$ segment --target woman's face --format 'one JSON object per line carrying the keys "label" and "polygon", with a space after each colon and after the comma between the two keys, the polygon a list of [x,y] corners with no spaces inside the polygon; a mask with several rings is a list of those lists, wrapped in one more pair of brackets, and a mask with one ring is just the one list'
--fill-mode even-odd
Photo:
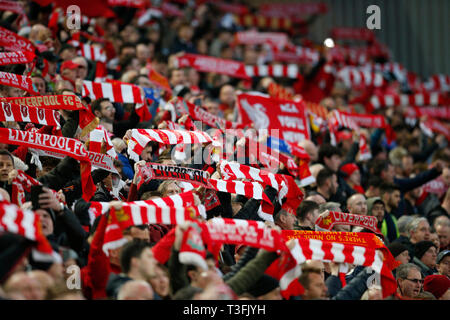
{"label": "woman's face", "polygon": [[161,297],[165,297],[169,295],[170,291],[169,282],[169,278],[166,272],[161,268],[157,266],[155,269],[155,274],[154,276],[150,278],[150,283],[155,292]]}

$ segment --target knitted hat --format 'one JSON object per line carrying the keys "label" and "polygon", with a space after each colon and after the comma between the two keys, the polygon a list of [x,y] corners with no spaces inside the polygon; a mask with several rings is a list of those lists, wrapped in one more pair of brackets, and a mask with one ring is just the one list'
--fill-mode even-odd
{"label": "knitted hat", "polygon": [[416,244],[414,248],[414,255],[420,260],[425,253],[430,247],[436,247],[434,243],[430,241],[421,241],[417,243]]}
{"label": "knitted hat", "polygon": [[368,215],[372,215],[372,210],[374,205],[379,203],[384,205],[384,203],[381,199],[380,197],[372,197],[367,199],[367,209]]}
{"label": "knitted hat", "polygon": [[424,290],[430,292],[438,299],[450,288],[450,280],[447,276],[441,275],[432,275],[425,277],[423,286]]}
{"label": "knitted hat", "polygon": [[257,283],[251,287],[248,291],[250,294],[257,298],[268,293],[272,291],[279,286],[279,281],[272,277],[264,274],[260,279],[258,279]]}
{"label": "knitted hat", "polygon": [[387,246],[389,250],[394,258],[396,257],[405,251],[409,250],[407,248],[407,247],[402,244],[398,242],[393,242]]}
{"label": "knitted hat", "polygon": [[356,164],[352,163],[348,163],[341,167],[340,170],[341,171],[346,174],[346,178],[350,177],[352,173],[359,169],[359,168]]}

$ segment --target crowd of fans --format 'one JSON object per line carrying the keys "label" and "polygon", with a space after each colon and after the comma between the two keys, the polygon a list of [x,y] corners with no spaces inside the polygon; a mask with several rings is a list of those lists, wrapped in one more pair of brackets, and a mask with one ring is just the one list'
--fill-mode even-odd
{"label": "crowd of fans", "polygon": [[[71,40],[80,30],[67,28],[64,11],[58,11],[53,4],[39,6],[46,1],[22,1],[28,18],[25,24],[22,15],[9,11],[0,12],[1,26],[29,39],[37,47],[37,62],[33,69],[27,64],[3,65],[1,71],[31,76],[34,90],[41,95],[65,94],[78,96],[99,120],[99,125],[107,131],[117,155],[114,164],[118,174],[96,168],[91,175],[96,187],[95,195],[88,201],[83,200],[80,179],[80,164],[71,157],[60,159],[40,155],[40,168],[32,159],[32,154],[21,147],[0,141],[0,195],[3,202],[14,202],[12,182],[21,170],[44,185],[36,206],[32,204],[32,194],[27,192],[24,203],[16,204],[39,215],[43,233],[63,261],[43,264],[23,250],[24,237],[0,230],[0,299],[36,300],[51,299],[196,299],[282,299],[279,280],[264,274],[264,270],[278,257],[277,253],[241,245],[224,245],[218,258],[208,253],[206,257],[208,269],[182,264],[178,259],[182,238],[187,226],[156,224],[131,226],[122,234],[129,242],[106,253],[101,249],[109,215],[101,215],[92,223],[89,211],[90,202],[107,202],[120,209],[123,202],[161,198],[184,192],[182,184],[174,180],[153,180],[138,187],[138,168],[148,162],[180,166],[171,156],[172,146],[163,150],[158,142],[149,142],[140,155],[140,161],[134,161],[126,151],[132,129],[167,129],[169,119],[183,125],[187,117],[176,117],[164,106],[172,97],[180,97],[221,118],[238,122],[237,95],[241,92],[257,91],[268,94],[268,83],[279,83],[294,97],[319,104],[327,111],[366,113],[363,104],[354,99],[372,88],[350,88],[337,78],[326,76],[324,69],[334,62],[330,48],[312,42],[308,37],[308,25],[316,22],[316,15],[288,31],[289,41],[298,46],[309,47],[320,55],[317,61],[299,64],[299,79],[256,77],[245,80],[222,74],[175,67],[174,58],[184,52],[240,61],[247,65],[260,64],[268,59],[265,45],[235,44],[234,33],[247,28],[230,20],[230,14],[211,2],[174,1],[170,5],[182,14],[166,12],[140,24],[139,9],[130,7],[110,7],[113,17],[97,17],[81,24],[82,35],[76,40],[103,47],[106,57],[106,76],[99,81],[110,79],[133,84],[153,92],[145,106],[151,114],[150,121],[142,121],[136,110],[136,104],[118,103],[105,98],[91,99],[83,93],[83,80],[97,81],[99,64],[83,56]],[[309,169],[316,182],[301,187],[304,197],[295,212],[277,208],[267,226],[279,230],[317,230],[315,224],[318,217],[332,211],[377,217],[381,239],[401,265],[393,271],[397,284],[397,292],[386,299],[450,299],[450,188],[450,149],[447,137],[441,133],[427,134],[421,125],[423,117],[410,124],[403,113],[406,106],[388,106],[375,111],[386,118],[397,136],[390,142],[384,128],[369,128],[357,133],[347,128],[339,130],[334,144],[326,126],[314,130],[315,119],[311,119],[311,138],[297,143],[310,156]],[[383,299],[381,286],[368,286],[369,275],[362,266],[351,266],[345,276],[345,287],[339,275],[339,263],[310,260],[303,264],[299,281],[305,292],[294,300],[330,299],[337,300]],[[206,220],[217,217],[265,221],[258,213],[261,201],[218,191],[219,206],[206,213]],[[89,145],[88,139],[80,136],[78,110],[61,110],[61,132],[64,137],[79,139]],[[175,238],[166,264],[158,263],[150,249],[170,235]],[[393,73],[384,72],[389,92],[413,94]],[[211,176],[222,177],[217,164],[193,164],[186,160],[181,166],[210,171]],[[0,127],[22,130],[39,129],[41,125],[22,122],[2,121]],[[14,87],[0,85],[0,97],[23,97],[29,93]],[[366,134],[372,157],[367,160],[359,158],[360,134]],[[167,78],[171,92],[149,78],[150,69]],[[331,232],[368,232],[359,227],[336,225]],[[369,57],[371,63],[388,63],[387,55],[383,52]],[[197,205],[204,204],[204,189],[195,189]],[[77,273],[79,277],[79,286],[69,287]],[[290,174],[282,164],[276,173]],[[57,23],[52,20],[56,12],[60,13]],[[246,6],[257,13],[248,0]],[[211,128],[203,123],[202,130]],[[254,282],[249,279],[259,274]]]}

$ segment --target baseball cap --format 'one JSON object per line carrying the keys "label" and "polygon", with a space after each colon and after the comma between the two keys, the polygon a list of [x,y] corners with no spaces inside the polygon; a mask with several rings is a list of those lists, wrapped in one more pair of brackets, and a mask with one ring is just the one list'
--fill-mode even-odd
{"label": "baseball cap", "polygon": [[449,255],[450,254],[450,250],[445,250],[441,252],[437,255],[437,264],[439,264],[443,258]]}
{"label": "baseball cap", "polygon": [[65,69],[77,69],[79,65],[70,60],[68,60],[66,61],[61,64],[60,71],[61,72]]}

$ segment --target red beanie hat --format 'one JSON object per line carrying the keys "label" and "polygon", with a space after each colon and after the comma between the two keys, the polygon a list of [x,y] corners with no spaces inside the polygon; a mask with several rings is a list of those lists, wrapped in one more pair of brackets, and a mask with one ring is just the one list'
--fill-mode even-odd
{"label": "red beanie hat", "polygon": [[450,287],[450,279],[447,277],[443,275],[431,275],[426,277],[425,277],[423,286],[424,290],[429,292],[432,293],[438,300]]}
{"label": "red beanie hat", "polygon": [[352,163],[348,163],[341,167],[340,170],[341,171],[346,174],[346,178],[350,177],[352,173],[359,169],[359,168],[356,164]]}

